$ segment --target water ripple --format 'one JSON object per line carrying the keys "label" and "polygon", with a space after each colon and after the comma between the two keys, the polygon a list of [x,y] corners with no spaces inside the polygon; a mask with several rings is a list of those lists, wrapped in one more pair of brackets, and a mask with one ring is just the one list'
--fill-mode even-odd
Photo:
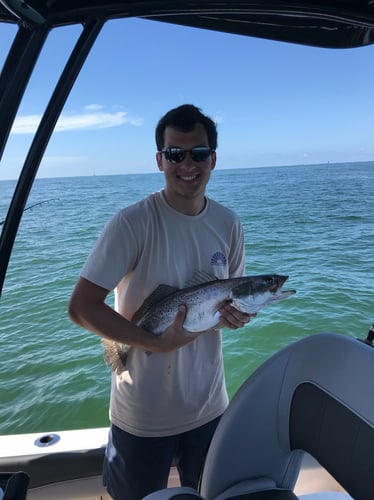
{"label": "water ripple", "polygon": [[[363,337],[374,320],[374,193],[372,186],[374,163],[362,164],[214,171],[208,191],[209,195],[233,209],[240,215],[245,232],[247,256],[247,274],[276,272],[290,275],[288,286],[297,289],[296,295],[263,311],[246,327],[237,331],[223,330],[224,350],[228,389],[231,396],[251,372],[277,350],[302,337],[324,331],[331,331],[354,337]],[[67,304],[73,287],[88,253],[109,217],[117,210],[162,187],[162,174],[36,180],[29,204],[53,198],[54,200],[25,212],[16,241],[0,305],[0,373],[2,384],[0,391],[0,433],[36,432],[108,425],[110,373],[104,362],[99,338],[73,325],[67,317]],[[0,214],[4,214],[15,182],[1,182]]]}

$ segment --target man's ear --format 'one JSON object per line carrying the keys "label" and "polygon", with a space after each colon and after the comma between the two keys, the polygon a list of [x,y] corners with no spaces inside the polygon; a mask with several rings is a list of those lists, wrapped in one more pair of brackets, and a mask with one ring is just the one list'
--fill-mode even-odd
{"label": "man's ear", "polygon": [[211,156],[211,170],[215,170],[214,169],[216,165],[216,151],[212,151]]}
{"label": "man's ear", "polygon": [[156,155],[156,160],[159,171],[163,171],[164,170],[162,162],[162,157],[161,153],[157,152]]}

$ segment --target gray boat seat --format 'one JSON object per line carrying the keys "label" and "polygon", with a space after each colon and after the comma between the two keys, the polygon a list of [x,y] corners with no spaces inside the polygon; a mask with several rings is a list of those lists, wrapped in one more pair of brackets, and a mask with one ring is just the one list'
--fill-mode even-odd
{"label": "gray boat seat", "polygon": [[27,496],[28,487],[29,483],[29,475],[22,471],[18,471],[16,472],[0,472],[0,500],[25,500]]}
{"label": "gray boat seat", "polygon": [[[372,478],[372,451],[374,447],[374,402],[371,383],[374,371],[374,349],[347,336],[330,333],[322,333],[307,337],[288,346],[271,357],[246,380],[232,399],[214,434],[203,469],[200,491],[182,488],[159,491],[147,496],[146,500],[191,500],[198,498],[206,500],[286,500],[299,498],[293,492],[299,472],[304,451],[309,453],[331,474],[347,493],[334,498],[354,498],[358,500],[374,500],[374,482]],[[322,493],[313,497],[317,500],[324,500]]]}
{"label": "gray boat seat", "polygon": [[[296,500],[348,500],[353,498],[349,495],[341,492],[320,492],[312,494],[308,494],[297,497],[292,491],[288,490],[275,489],[273,490],[268,490],[256,491],[238,496],[230,497],[230,500]],[[150,499],[155,500],[197,500],[204,500],[202,496],[196,491],[190,488],[177,487],[179,488],[172,488],[153,493],[144,498],[144,500]]]}
{"label": "gray boat seat", "polygon": [[[232,500],[298,500],[298,497],[290,490],[279,489],[268,489],[260,491],[255,491],[238,495],[236,494],[232,497],[228,497]],[[205,500],[195,489],[184,487],[171,488],[150,494],[143,499],[146,500],[158,500],[156,499],[162,500],[167,498],[169,500]]]}

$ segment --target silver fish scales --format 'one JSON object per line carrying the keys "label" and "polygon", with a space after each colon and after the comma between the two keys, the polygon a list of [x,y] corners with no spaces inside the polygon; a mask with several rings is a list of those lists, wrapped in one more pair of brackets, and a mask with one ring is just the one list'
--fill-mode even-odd
{"label": "silver fish scales", "polygon": [[[132,318],[132,322],[156,335],[160,335],[171,325],[174,320],[180,305],[184,304],[187,308],[187,314],[183,325],[185,329],[191,332],[200,332],[219,326],[219,310],[222,305],[229,303],[239,310],[246,313],[255,313],[267,306],[278,302],[294,294],[296,290],[282,290],[282,286],[288,278],[288,276],[272,274],[247,276],[225,279],[212,279],[196,285],[180,289],[161,284],[144,302]],[[118,373],[123,371],[130,346],[110,341],[104,339],[105,355],[105,360],[112,370]]]}

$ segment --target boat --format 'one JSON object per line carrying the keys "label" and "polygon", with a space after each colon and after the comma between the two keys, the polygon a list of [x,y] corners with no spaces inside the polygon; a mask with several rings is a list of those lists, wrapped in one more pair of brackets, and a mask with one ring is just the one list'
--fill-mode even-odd
{"label": "boat", "polygon": [[[28,198],[42,159],[64,105],[87,58],[105,24],[121,18],[135,18],[233,34],[317,47],[354,49],[374,43],[374,4],[372,0],[261,0],[177,0],[173,2],[162,0],[0,0],[0,22],[17,26],[16,35],[4,63],[0,77],[0,159],[3,154],[19,107],[41,50],[51,30],[62,30],[65,26],[78,25],[83,28],[58,81],[26,153],[6,216],[1,226],[0,249],[0,294],[2,290],[15,239]],[[4,492],[4,500],[25,498],[43,500],[110,499],[101,483],[101,468],[107,437],[108,428],[64,431],[47,430],[43,433],[0,436],[0,487]],[[302,456],[298,453],[294,473],[287,487],[293,490],[293,494],[305,499],[356,498],[360,500],[374,500],[373,488],[369,485],[363,493],[354,482],[356,470],[335,471],[340,453],[334,453],[325,460],[306,451]],[[314,350],[317,357],[328,343],[330,359],[326,366],[326,383],[332,395],[330,377],[333,373],[335,347],[345,353],[352,352],[352,362],[359,362],[360,371],[349,365],[356,383],[361,383],[368,375],[367,371],[374,351],[364,343],[342,340],[332,333],[317,335]],[[228,430],[223,427],[220,436],[235,425],[235,409],[242,400],[247,387],[252,387],[259,374],[271,386],[272,367],[292,353],[296,360],[304,359],[306,342],[290,346],[260,367],[240,389],[230,405]],[[365,423],[368,442],[372,443],[374,423],[373,403],[364,404],[367,397],[359,391],[351,391],[347,396],[346,405]],[[193,498],[195,492],[179,490],[176,472],[172,469],[168,491],[154,493],[159,498],[178,498]],[[206,498],[238,498],[238,493],[230,497],[211,492],[211,478],[207,476],[201,492]],[[368,460],[360,481],[370,478],[370,461],[365,452],[355,457],[361,465],[364,459]],[[217,463],[221,442],[215,435],[214,450],[210,450],[209,463]],[[341,400],[346,395],[338,381],[332,376],[337,400]],[[344,417],[335,424],[346,432]],[[267,486],[261,485],[259,498],[264,499]]]}

